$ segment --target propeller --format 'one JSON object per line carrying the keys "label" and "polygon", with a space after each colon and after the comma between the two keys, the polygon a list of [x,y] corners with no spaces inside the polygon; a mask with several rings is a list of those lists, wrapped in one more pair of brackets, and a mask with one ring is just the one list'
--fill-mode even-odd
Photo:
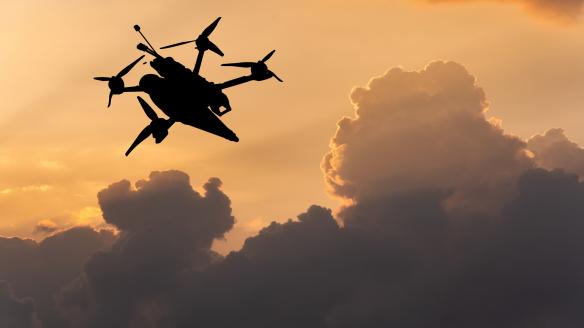
{"label": "propeller", "polygon": [[228,66],[235,67],[250,68],[254,79],[259,80],[263,80],[268,79],[272,77],[276,78],[279,82],[283,82],[283,80],[279,78],[276,74],[267,68],[266,62],[272,57],[276,50],[273,50],[267,54],[264,58],[257,62],[244,62],[228,63],[220,65],[222,66]]}
{"label": "propeller", "polygon": [[261,61],[261,62],[265,62],[270,59],[275,52],[275,50],[273,50],[267,54]]}
{"label": "propeller", "polygon": [[207,27],[203,31],[196,39],[176,43],[161,47],[160,49],[166,49],[190,43],[195,42],[197,47],[200,51],[204,51],[209,50],[221,56],[224,56],[224,53],[219,49],[220,48],[208,39],[208,38],[215,29],[219,22],[222,17],[219,17],[214,21]]}
{"label": "propeller", "polygon": [[144,99],[139,96],[137,98],[146,115],[153,121],[159,119],[159,118],[156,113],[153,109]]}
{"label": "propeller", "polygon": [[114,76],[110,77],[94,77],[95,80],[102,81],[108,81],[108,87],[110,88],[110,92],[108,98],[108,108],[110,107],[113,94],[121,94],[123,91],[125,86],[122,78],[145,56],[142,55],[120,71],[119,73]]}
{"label": "propeller", "polygon": [[128,156],[139,144],[152,135],[155,139],[156,143],[160,143],[168,134],[168,130],[174,123],[174,121],[159,118],[156,113],[153,109],[145,100],[138,96],[137,98],[143,110],[147,116],[151,119],[151,123],[144,128],[138,135],[126,152],[124,156]]}
{"label": "propeller", "polygon": [[256,62],[239,62],[237,63],[229,63],[221,64],[221,66],[230,66],[235,67],[250,68],[257,64]]}
{"label": "propeller", "polygon": [[152,126],[148,125],[141,131],[135,140],[125,153],[125,156],[129,156],[133,149],[146,139],[152,134]]}

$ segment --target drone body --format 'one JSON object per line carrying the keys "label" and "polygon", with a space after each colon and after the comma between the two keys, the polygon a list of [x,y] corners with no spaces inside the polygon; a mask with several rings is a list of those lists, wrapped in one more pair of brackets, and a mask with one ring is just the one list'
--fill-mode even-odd
{"label": "drone body", "polygon": [[176,61],[171,57],[163,57],[158,54],[141,32],[138,25],[134,26],[135,30],[140,33],[149,46],[141,43],[136,48],[154,57],[149,64],[158,74],[148,74],[142,77],[137,86],[126,87],[122,78],[145,56],[143,55],[130,64],[116,75],[111,77],[99,77],[93,78],[100,81],[107,81],[110,89],[108,108],[111,104],[112,96],[128,92],[145,92],[151,100],[169,119],[159,118],[153,108],[142,97],[137,97],[140,104],[146,115],[151,119],[151,123],[142,130],[134,142],[126,152],[126,157],[139,144],[151,135],[158,144],[163,141],[172,125],[177,122],[197,128],[235,142],[240,141],[235,133],[222,122],[219,117],[232,110],[228,98],[221,90],[251,81],[262,81],[274,76],[279,82],[283,81],[268,69],[265,63],[273,54],[274,50],[257,62],[246,62],[225,64],[221,66],[249,67],[252,73],[218,84],[208,81],[199,74],[204,53],[208,50],[223,56],[223,52],[212,42],[208,38],[219,22],[220,16],[200,34],[197,39],[178,43],[163,47],[161,49],[169,48],[189,43],[195,42],[198,53],[195,68],[191,70]]}

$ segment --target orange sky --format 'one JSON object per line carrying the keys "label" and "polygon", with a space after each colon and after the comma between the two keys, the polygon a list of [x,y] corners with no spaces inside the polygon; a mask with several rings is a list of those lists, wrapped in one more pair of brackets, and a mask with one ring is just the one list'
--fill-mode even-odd
{"label": "orange sky", "polygon": [[[217,1],[200,5],[189,1],[100,1],[91,6],[82,1],[23,1],[0,4],[1,54],[0,96],[4,101],[0,115],[0,235],[31,236],[37,222],[50,219],[58,225],[101,224],[96,192],[120,179],[138,180],[155,170],[179,169],[188,173],[197,187],[211,176],[221,177],[238,221],[222,250],[237,247],[242,239],[274,219],[282,221],[295,216],[313,203],[335,208],[339,203],[326,194],[319,164],[341,116],[352,114],[349,90],[397,65],[415,71],[435,59],[453,60],[466,66],[487,93],[493,115],[503,120],[504,130],[525,138],[553,127],[563,127],[572,140],[584,144],[584,131],[578,128],[584,118],[584,51],[583,24],[577,20],[566,23],[527,11],[520,3],[431,4],[418,0],[388,1],[325,1]],[[223,58],[207,54],[201,73],[211,81],[222,81],[246,72],[235,68],[218,67],[223,62],[259,59],[272,49],[278,50],[268,64],[286,83],[270,80],[227,90],[234,110],[223,119],[242,139],[237,145],[184,126],[173,127],[168,138],[159,146],[148,140],[126,159],[122,154],[147,122],[133,95],[114,96],[112,107],[107,109],[107,85],[93,80],[92,76],[112,75],[140,55],[134,46],[141,40],[131,27],[138,22],[155,47],[193,38],[218,15],[224,17],[211,38],[227,55]],[[194,63],[194,51],[189,45],[163,52],[190,66]],[[125,79],[130,86],[150,67],[139,65]]]}

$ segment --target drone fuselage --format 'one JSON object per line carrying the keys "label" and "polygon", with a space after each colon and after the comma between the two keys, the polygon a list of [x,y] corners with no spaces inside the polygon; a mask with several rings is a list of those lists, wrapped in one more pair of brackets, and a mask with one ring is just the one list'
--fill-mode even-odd
{"label": "drone fuselage", "polygon": [[139,83],[141,89],[148,94],[157,107],[165,113],[169,118],[179,122],[182,121],[181,117],[185,115],[185,111],[195,110],[201,110],[209,107],[213,108],[222,106],[227,107],[229,103],[226,97],[219,88],[199,75],[194,73],[183,65],[175,61],[170,57],[164,58],[156,58],[149,63],[156,71],[160,75],[152,74],[148,74],[142,77]]}

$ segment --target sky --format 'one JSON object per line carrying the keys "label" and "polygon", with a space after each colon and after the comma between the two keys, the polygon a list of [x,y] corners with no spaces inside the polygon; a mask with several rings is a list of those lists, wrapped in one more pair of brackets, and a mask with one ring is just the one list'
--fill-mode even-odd
{"label": "sky", "polygon": [[[582,327],[584,224],[584,132],[579,128],[584,116],[584,77],[583,0],[434,0],[254,1],[189,1],[22,1],[0,3],[1,66],[0,90],[4,105],[0,111],[0,326],[20,328],[177,327],[389,327]],[[112,75],[141,55],[135,46],[142,41],[132,27],[136,23],[156,47],[194,38],[217,17],[223,17],[210,38],[226,53],[223,58],[207,53],[200,74],[218,83],[248,72],[219,64],[236,61],[254,61],[277,49],[267,64],[283,79],[251,83],[227,90],[233,111],[221,118],[241,140],[236,144],[186,126],[174,125],[164,143],[144,142],[126,158],[124,152],[148,121],[133,94],[114,96],[111,108],[107,108],[107,85],[92,78]],[[195,50],[189,45],[160,52],[190,66],[194,64]],[[131,86],[152,68],[139,64],[123,79]]]}
{"label": "sky", "polygon": [[[102,221],[95,193],[112,182],[124,178],[135,180],[155,170],[180,169],[192,175],[194,184],[202,184],[208,177],[219,176],[232,197],[238,220],[229,249],[239,247],[245,237],[273,220],[286,220],[313,202],[336,208],[340,202],[326,194],[319,163],[339,118],[353,111],[348,98],[351,89],[395,66],[418,70],[434,59],[445,59],[463,63],[476,77],[488,95],[491,115],[501,119],[507,131],[526,139],[551,127],[562,127],[572,140],[584,142],[584,136],[578,127],[584,103],[580,93],[584,80],[582,25],[571,11],[537,8],[517,2],[502,3],[475,2],[464,5],[418,1],[369,1],[303,1],[242,3],[228,0],[196,5],[189,1],[162,2],[150,1],[55,2],[29,1],[2,3],[2,44],[0,91],[5,102],[0,115],[0,206],[3,210],[0,235],[42,238],[32,232],[39,221],[50,220],[60,227],[81,224],[99,225]],[[226,90],[234,109],[223,120],[242,140],[236,145],[184,126],[176,126],[161,146],[148,141],[127,159],[122,154],[147,121],[133,95],[114,96],[112,108],[106,109],[108,87],[90,77],[114,74],[140,54],[134,47],[141,40],[131,27],[138,22],[155,46],[191,39],[218,16],[223,17],[212,39],[226,52],[224,59],[208,53],[201,73],[210,80],[220,82],[245,72],[236,68],[220,67],[219,63],[242,60],[258,60],[272,49],[278,50],[268,64],[286,83],[270,80]],[[163,51],[189,66],[194,62],[195,53],[190,45]],[[135,83],[152,68],[140,65],[126,77],[126,84]],[[277,196],[285,191],[291,196],[284,199]]]}

